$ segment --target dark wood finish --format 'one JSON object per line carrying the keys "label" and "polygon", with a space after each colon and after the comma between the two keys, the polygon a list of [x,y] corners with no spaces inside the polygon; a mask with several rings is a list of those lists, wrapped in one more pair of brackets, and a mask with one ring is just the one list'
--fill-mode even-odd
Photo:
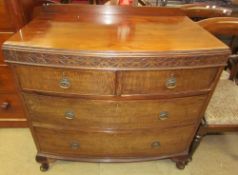
{"label": "dark wood finish", "polygon": [[37,155],[36,157],[36,161],[40,163],[41,163],[40,170],[43,172],[47,171],[49,168],[49,162],[47,158],[42,156]]}
{"label": "dark wood finish", "polygon": [[172,157],[172,162],[173,160],[176,164],[176,167],[179,169],[184,169],[187,164],[191,161],[190,157],[186,155],[187,156],[180,156],[173,158]]}
{"label": "dark wood finish", "polygon": [[[38,17],[4,44],[4,52],[6,61],[10,64],[16,76],[25,105],[32,133],[38,150],[37,161],[41,163],[44,171],[48,169],[49,159],[55,159],[100,162],[122,162],[152,160],[167,158],[175,160],[180,168],[186,164],[189,157],[189,149],[203,114],[230,52],[225,45],[188,18],[178,9],[164,8],[123,7],[67,5],[53,5],[42,8]],[[67,81],[60,82],[63,72],[70,78],[71,87]]]}

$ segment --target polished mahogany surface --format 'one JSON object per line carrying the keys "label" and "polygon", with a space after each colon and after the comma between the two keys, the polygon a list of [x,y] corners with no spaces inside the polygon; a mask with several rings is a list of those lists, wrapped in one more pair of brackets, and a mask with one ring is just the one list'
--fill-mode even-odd
{"label": "polished mahogany surface", "polygon": [[226,46],[185,16],[145,16],[137,14],[138,15],[105,15],[106,11],[110,11],[110,8],[101,7],[97,9],[105,10],[103,15],[90,15],[86,16],[80,15],[71,15],[63,17],[52,14],[39,16],[38,18],[22,29],[7,42],[6,45],[10,44],[12,46],[16,45],[18,46],[31,47],[45,49],[58,49],[84,51],[95,52],[153,52],[186,51],[184,52],[214,49],[226,49]]}
{"label": "polished mahogany surface", "polygon": [[179,9],[167,8],[111,7],[101,6],[71,5],[51,5],[43,8],[39,16],[4,43],[3,49],[6,62],[10,64],[12,69],[15,74],[26,109],[30,126],[38,151],[36,160],[42,164],[41,169],[48,170],[50,159],[56,159],[101,162],[126,162],[170,158],[177,162],[178,168],[183,168],[189,159],[189,149],[201,119],[229,55],[229,50],[225,45],[188,18]]}

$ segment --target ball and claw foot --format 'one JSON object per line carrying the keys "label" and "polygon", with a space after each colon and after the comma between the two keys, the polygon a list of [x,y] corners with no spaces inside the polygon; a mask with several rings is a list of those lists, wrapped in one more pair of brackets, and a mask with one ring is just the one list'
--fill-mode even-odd
{"label": "ball and claw foot", "polygon": [[49,169],[49,165],[46,163],[42,163],[40,167],[40,171],[45,172]]}

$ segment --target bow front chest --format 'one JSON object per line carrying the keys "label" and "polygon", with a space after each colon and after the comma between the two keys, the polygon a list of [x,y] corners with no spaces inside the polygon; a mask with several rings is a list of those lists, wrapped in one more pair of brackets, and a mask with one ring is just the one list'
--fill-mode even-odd
{"label": "bow front chest", "polygon": [[27,25],[5,43],[3,48],[6,62],[9,63],[16,77],[28,117],[32,134],[38,151],[36,160],[42,164],[41,169],[46,171],[50,159],[56,159],[101,162],[122,162],[152,160],[163,158],[170,158],[177,162],[178,167],[183,167],[188,159],[189,149],[199,124],[210,98],[229,55],[229,51],[226,46],[176,9],[95,6],[51,5],[43,8],[39,16]]}

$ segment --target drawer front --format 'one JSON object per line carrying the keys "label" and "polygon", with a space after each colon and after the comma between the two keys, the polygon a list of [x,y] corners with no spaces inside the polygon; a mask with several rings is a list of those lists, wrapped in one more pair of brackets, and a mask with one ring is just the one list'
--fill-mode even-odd
{"label": "drawer front", "polygon": [[4,119],[19,118],[23,118],[25,117],[23,107],[20,98],[17,94],[0,94],[0,119]]}
{"label": "drawer front", "polygon": [[39,91],[48,92],[65,93],[69,94],[90,95],[113,95],[115,90],[115,73],[108,71],[99,71],[75,70],[63,69],[40,67],[20,66],[16,66],[16,70],[19,77],[22,89],[25,89]]}
{"label": "drawer front", "polygon": [[[0,32],[0,48],[2,47],[3,42],[7,40],[13,33],[11,32]],[[4,62],[3,59],[4,61],[3,57],[2,50],[0,49],[0,64],[4,63]]]}
{"label": "drawer front", "polygon": [[16,85],[14,80],[13,75],[9,67],[7,66],[0,66],[0,93],[13,92],[15,93],[16,91]]}
{"label": "drawer front", "polygon": [[3,30],[12,29],[13,27],[11,19],[7,9],[6,6],[5,0],[0,0],[0,30]]}
{"label": "drawer front", "polygon": [[177,70],[155,71],[127,71],[121,72],[121,95],[140,94],[153,94],[166,95],[176,93],[184,93],[194,91],[209,89],[218,72],[218,68],[205,68],[201,69]]}
{"label": "drawer front", "polygon": [[73,131],[59,130],[53,130],[44,128],[34,128],[36,136],[39,142],[40,152],[49,153],[57,155],[71,156],[100,157],[130,157],[153,156],[159,156],[175,154],[180,153],[187,151],[189,145],[195,131],[195,127],[193,126],[184,127],[164,130],[148,130],[121,132],[110,132],[106,133],[100,132]]}
{"label": "drawer front", "polygon": [[33,122],[51,125],[57,125],[62,127],[77,128],[92,128],[111,129],[150,128],[165,128],[180,125],[182,121],[185,124],[197,122],[204,102],[207,96],[203,96],[158,100],[145,100],[115,101],[93,100],[73,99],[69,98],[53,97],[40,95],[36,95],[24,93],[24,99]]}

